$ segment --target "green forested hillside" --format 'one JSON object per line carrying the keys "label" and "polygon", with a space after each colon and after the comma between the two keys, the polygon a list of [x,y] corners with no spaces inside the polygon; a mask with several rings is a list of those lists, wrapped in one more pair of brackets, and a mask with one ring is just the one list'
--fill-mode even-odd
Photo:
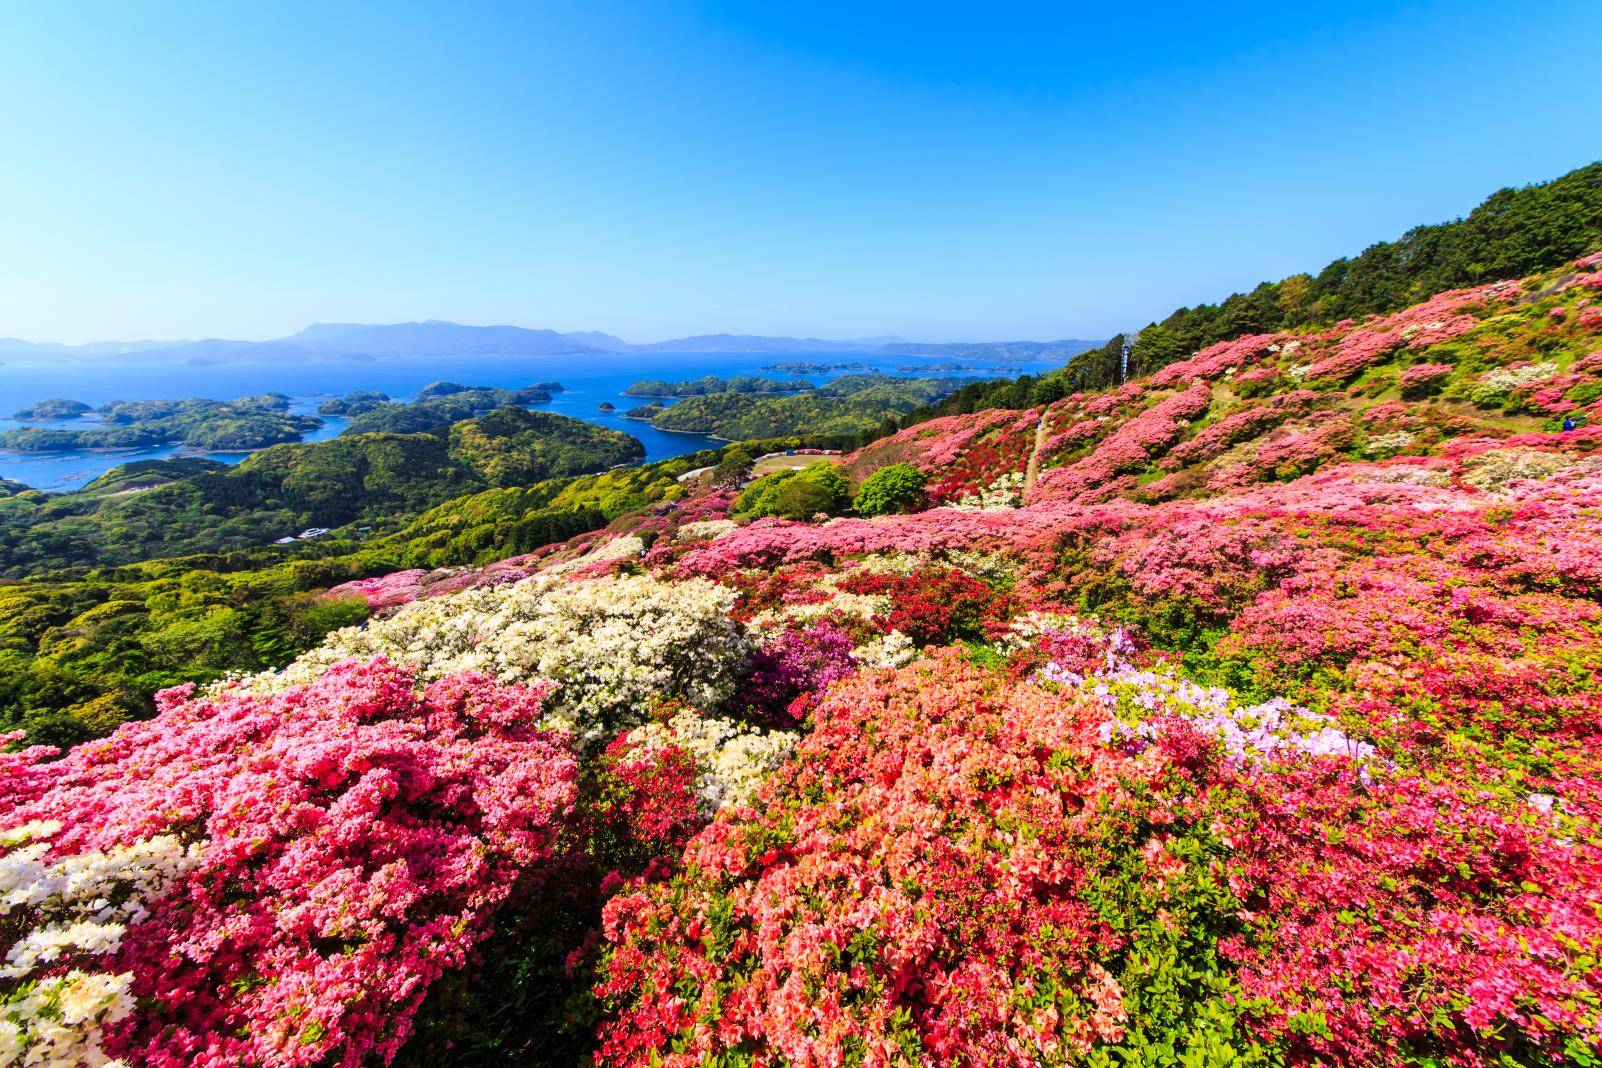
{"label": "green forested hillside", "polygon": [[[1242,335],[1320,324],[1399,309],[1443,291],[1553,268],[1602,245],[1602,161],[1544,183],[1496,191],[1463,219],[1415,227],[1396,240],[1376,243],[1355,257],[1335,259],[1316,274],[1299,274],[1232,295],[1219,303],[1179,309],[1142,330],[1134,346],[1129,375],[1146,374],[1218,341]],[[1067,373],[1071,389],[1100,388],[1119,382],[1122,337],[1072,360]]]}
{"label": "green forested hillside", "polygon": [[650,419],[657,429],[709,434],[732,441],[797,434],[855,434],[873,430],[888,416],[910,412],[950,394],[969,380],[958,378],[901,378],[873,375],[847,375],[810,392],[777,397],[728,392],[689,397]]}
{"label": "green forested hillside", "polygon": [[485,488],[529,483],[599,470],[641,459],[644,449],[630,436],[559,415],[504,408],[444,429],[412,434],[361,434],[323,442],[287,444],[257,452],[235,467],[196,470],[170,467],[173,461],[115,469],[83,491],[58,495],[25,493],[0,500],[0,575],[17,575],[55,568],[129,563],[156,557],[257,548],[311,526],[336,527],[361,520],[392,528],[432,506]]}
{"label": "green forested hillside", "polygon": [[[1338,258],[1315,275],[1303,273],[1230,296],[1220,303],[1178,309],[1141,330],[1131,350],[1128,377],[1148,374],[1217,342],[1248,334],[1331,325],[1341,319],[1396,310],[1446,290],[1551,269],[1602,247],[1602,161],[1577,169],[1550,182],[1495,192],[1461,220],[1415,227],[1395,241],[1376,243],[1354,258]],[[1074,392],[1106,388],[1120,383],[1125,335],[1117,335],[1099,348],[1082,353],[1058,371],[1008,381],[971,384],[913,414],[875,428],[879,434],[935,417],[994,408],[1022,408],[1051,402]]]}

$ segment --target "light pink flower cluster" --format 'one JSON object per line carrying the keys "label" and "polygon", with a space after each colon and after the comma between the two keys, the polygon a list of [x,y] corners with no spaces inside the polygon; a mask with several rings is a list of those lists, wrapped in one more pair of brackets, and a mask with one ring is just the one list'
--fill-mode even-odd
{"label": "light pink flower cluster", "polygon": [[1159,387],[1200,381],[1211,382],[1223,376],[1227,371],[1240,369],[1268,354],[1270,347],[1291,335],[1251,334],[1210,345],[1189,358],[1165,366],[1150,376],[1151,385]]}
{"label": "light pink flower cluster", "polygon": [[1194,419],[1205,412],[1211,403],[1212,389],[1202,382],[1149,407],[1109,434],[1091,455],[1073,464],[1045,472],[1036,483],[1028,499],[1037,500],[1045,496],[1061,495],[1076,498],[1104,488],[1115,478],[1144,467],[1177,442],[1183,433],[1182,420]]}

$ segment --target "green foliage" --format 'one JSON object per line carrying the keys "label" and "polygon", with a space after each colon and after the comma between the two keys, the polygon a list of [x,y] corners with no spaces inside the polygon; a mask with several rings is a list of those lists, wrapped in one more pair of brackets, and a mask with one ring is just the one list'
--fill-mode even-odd
{"label": "green foliage", "polygon": [[719,483],[729,482],[746,477],[752,470],[754,463],[754,457],[743,447],[736,445],[725,451],[723,458],[714,470],[714,480]]}
{"label": "green foliage", "polygon": [[754,518],[772,516],[794,519],[807,519],[817,514],[836,514],[846,507],[850,499],[850,485],[842,469],[835,464],[820,460],[799,471],[784,470],[772,473],[756,480],[737,499],[734,509],[735,514]]}
{"label": "green foliage", "polygon": [[1575,386],[1564,395],[1564,399],[1578,407],[1588,406],[1602,398],[1602,381],[1593,381],[1579,384]]}
{"label": "green foliage", "polygon": [[865,516],[872,516],[906,512],[916,509],[923,500],[926,476],[911,463],[901,462],[880,469],[869,475],[859,487],[854,504],[857,511]]}

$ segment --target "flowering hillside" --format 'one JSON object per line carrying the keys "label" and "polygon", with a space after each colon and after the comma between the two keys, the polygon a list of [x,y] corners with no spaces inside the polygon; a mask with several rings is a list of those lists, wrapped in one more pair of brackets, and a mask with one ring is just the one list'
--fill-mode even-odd
{"label": "flowering hillside", "polygon": [[1225,341],[1116,390],[920,423],[841,459],[852,483],[901,463],[916,469],[891,514],[745,519],[738,463],[581,537],[479,569],[414,569],[335,588],[375,612],[278,670],[165,693],[159,715],[53,760],[38,748],[5,755],[0,868],[7,944],[0,1063],[183,1064],[486,1063],[637,1065],[1556,1065],[1602,1061],[1602,426],[1602,254],[1546,275],[1459,291],[1368,321]]}

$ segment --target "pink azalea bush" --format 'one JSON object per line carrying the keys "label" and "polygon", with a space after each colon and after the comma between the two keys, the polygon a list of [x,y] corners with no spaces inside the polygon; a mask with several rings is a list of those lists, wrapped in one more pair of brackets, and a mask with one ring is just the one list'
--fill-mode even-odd
{"label": "pink azalea bush", "polygon": [[110,849],[167,834],[199,846],[199,862],[129,930],[109,970],[130,972],[139,1009],[106,1028],[108,1051],[149,1065],[348,1064],[392,1057],[410,1035],[412,1017],[434,980],[465,965],[501,907],[552,869],[560,832],[576,797],[577,764],[562,739],[533,729],[550,686],[501,687],[480,674],[448,677],[418,691],[409,673],[378,660],[342,663],[308,686],[271,696],[194,697],[192,686],[164,692],[156,720],[129,725],[32,773],[45,781],[0,797],[0,809],[11,824],[50,819],[66,828],[51,844],[56,852]]}

